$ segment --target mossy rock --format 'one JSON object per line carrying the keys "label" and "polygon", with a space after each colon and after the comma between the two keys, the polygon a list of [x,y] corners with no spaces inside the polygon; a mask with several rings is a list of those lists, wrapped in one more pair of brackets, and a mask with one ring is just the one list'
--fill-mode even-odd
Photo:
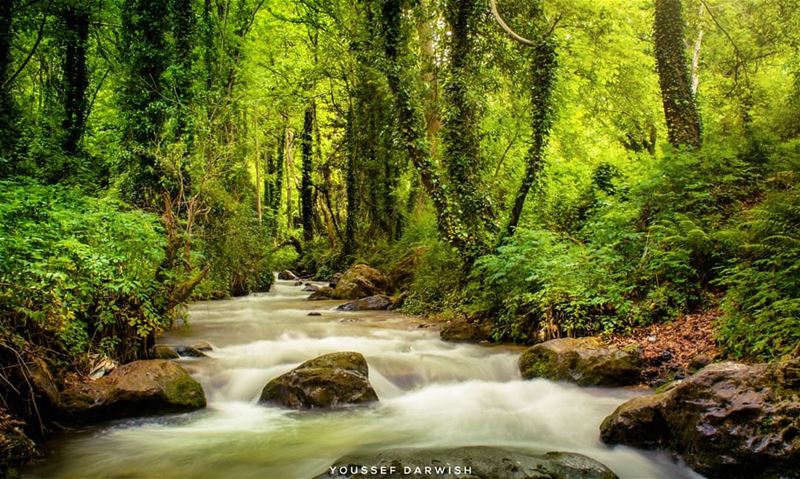
{"label": "mossy rock", "polygon": [[354,300],[370,296],[385,294],[389,292],[390,286],[389,280],[379,271],[365,264],[356,264],[348,269],[339,280],[332,292],[333,299]]}
{"label": "mossy rock", "polygon": [[521,355],[519,365],[522,376],[527,379],[542,378],[559,381],[569,381],[584,386],[623,386],[639,383],[641,371],[644,366],[640,350],[636,347],[618,348],[606,345],[600,338],[594,337],[566,338],[552,340],[532,346]]}
{"label": "mossy rock", "polygon": [[295,409],[334,408],[358,404],[366,404],[378,401],[378,397],[368,380],[368,366],[365,359],[360,353],[349,352],[327,354],[307,361],[291,371],[272,380],[264,387],[260,398],[261,402],[276,404]]}
{"label": "mossy rock", "polygon": [[206,400],[202,386],[195,380],[177,363],[167,360],[147,360],[132,362],[119,367],[106,376],[95,381],[88,381],[76,384],[61,393],[60,412],[68,418],[83,421],[90,421],[190,411],[206,407]]}

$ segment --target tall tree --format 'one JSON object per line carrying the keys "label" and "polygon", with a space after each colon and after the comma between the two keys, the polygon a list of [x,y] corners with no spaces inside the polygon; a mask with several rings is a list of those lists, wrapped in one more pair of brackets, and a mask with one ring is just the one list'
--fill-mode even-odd
{"label": "tall tree", "polygon": [[13,132],[15,124],[15,108],[10,89],[9,80],[11,63],[12,29],[12,20],[14,0],[3,0],[0,4],[0,176],[4,176],[10,169],[10,154],[15,136]]}
{"label": "tall tree", "polygon": [[303,129],[301,137],[302,166],[301,187],[301,215],[303,230],[303,237],[305,241],[311,241],[313,238],[313,184],[312,180],[313,166],[313,140],[314,106],[313,101],[305,108]]}
{"label": "tall tree", "polygon": [[701,129],[700,118],[692,91],[690,76],[688,70],[684,39],[684,24],[680,0],[655,0],[655,15],[654,32],[655,54],[664,111],[670,143],[677,148],[698,149],[701,145]]}
{"label": "tall tree", "polygon": [[63,66],[63,102],[64,116],[63,120],[64,136],[63,144],[65,152],[72,154],[77,153],[80,140],[83,134],[87,111],[87,100],[86,95],[89,84],[89,79],[87,67],[87,52],[89,32],[90,14],[89,7],[81,2],[69,1],[62,10],[62,16],[64,27],[65,54]]}
{"label": "tall tree", "polygon": [[160,198],[161,192],[162,171],[154,154],[154,147],[161,135],[166,115],[166,107],[163,94],[163,77],[169,58],[165,35],[169,31],[167,3],[160,0],[124,0],[122,11],[122,25],[123,57],[125,61],[125,75],[121,93],[121,106],[125,119],[125,141],[128,151],[124,167],[128,176],[125,187],[128,198],[138,206],[155,207]]}
{"label": "tall tree", "polygon": [[[474,248],[480,248],[485,239],[484,227],[493,225],[493,215],[485,186],[482,180],[482,164],[480,150],[480,106],[472,89],[477,73],[475,46],[479,19],[483,4],[475,0],[449,0],[445,7],[445,17],[450,27],[448,65],[449,74],[444,87],[445,112],[443,134],[443,162],[446,168],[449,184],[454,194],[453,200],[459,207],[459,214],[468,229],[467,234]],[[473,255],[480,254],[478,250],[467,253]]]}
{"label": "tall tree", "polygon": [[506,228],[499,237],[498,245],[513,234],[518,224],[527,198],[531,189],[541,181],[541,176],[544,166],[544,152],[552,123],[552,92],[555,79],[556,57],[555,42],[550,33],[545,31],[544,13],[540,1],[529,2],[526,17],[532,19],[534,29],[531,36],[535,41],[523,37],[510,28],[499,13],[495,0],[491,0],[492,12],[497,22],[512,39],[521,45],[523,59],[526,65],[531,115],[531,141],[526,157],[526,164],[523,179],[517,191]]}

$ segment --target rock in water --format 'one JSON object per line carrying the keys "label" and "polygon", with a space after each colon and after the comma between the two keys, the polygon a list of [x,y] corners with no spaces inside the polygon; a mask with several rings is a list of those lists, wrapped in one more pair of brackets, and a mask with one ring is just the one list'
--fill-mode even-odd
{"label": "rock in water", "polygon": [[311,292],[315,292],[321,289],[321,287],[317,285],[307,282],[305,283],[304,284],[303,291]]}
{"label": "rock in water", "polygon": [[800,478],[800,359],[780,363],[751,365],[728,362],[709,365],[683,381],[678,382],[662,393],[635,398],[623,404],[601,424],[601,437],[604,442],[644,448],[665,448],[677,453],[694,469],[710,478]]}
{"label": "rock in water", "polygon": [[595,337],[555,339],[532,346],[521,355],[519,365],[522,376],[527,379],[539,377],[553,380],[570,381],[583,386],[624,386],[638,383],[643,365],[640,349],[636,346],[622,349],[605,345],[601,339]]}
{"label": "rock in water", "polygon": [[158,345],[153,346],[152,357],[155,359],[169,360],[170,359],[178,359],[180,358],[179,354],[175,351],[173,347],[168,345],[156,344]]}
{"label": "rock in water", "polygon": [[442,340],[452,342],[461,342],[478,343],[492,340],[492,325],[488,322],[472,321],[462,318],[450,321],[441,331],[440,336]]}
{"label": "rock in water", "polygon": [[337,283],[335,288],[332,293],[332,297],[336,299],[353,300],[375,295],[386,294],[389,288],[389,281],[381,272],[364,264],[356,264],[347,270]]}
{"label": "rock in water", "polygon": [[297,275],[291,271],[289,270],[284,270],[278,274],[278,279],[281,280],[289,280],[296,281],[299,279]]}
{"label": "rock in water", "polygon": [[329,287],[322,287],[314,292],[309,296],[308,300],[312,301],[319,300],[327,300],[331,299],[334,290]]}
{"label": "rock in water", "polygon": [[374,295],[346,303],[339,306],[336,309],[340,311],[364,311],[387,310],[392,304],[392,299],[385,295]]}
{"label": "rock in water", "polygon": [[541,455],[535,455],[524,452],[491,447],[475,446],[450,449],[406,449],[360,456],[349,456],[342,458],[315,479],[345,479],[366,478],[398,479],[413,477],[419,479],[440,479],[447,478],[484,479],[617,479],[616,475],[604,465],[588,457],[573,453],[553,452]]}
{"label": "rock in water", "polygon": [[66,417],[83,421],[92,421],[189,411],[205,407],[206,402],[202,386],[196,381],[177,363],[166,360],[143,360],[126,364],[117,368],[108,375],[98,380],[76,384],[61,393],[59,409]]}
{"label": "rock in water", "polygon": [[262,391],[260,401],[278,404],[295,409],[324,408],[334,408],[354,404],[362,404],[378,401],[378,397],[368,380],[368,366],[364,356],[354,351],[327,354],[305,362],[291,371],[270,381]]}
{"label": "rock in water", "polygon": [[331,289],[336,288],[337,285],[339,281],[343,275],[343,273],[336,273],[330,278],[328,287],[333,288]]}

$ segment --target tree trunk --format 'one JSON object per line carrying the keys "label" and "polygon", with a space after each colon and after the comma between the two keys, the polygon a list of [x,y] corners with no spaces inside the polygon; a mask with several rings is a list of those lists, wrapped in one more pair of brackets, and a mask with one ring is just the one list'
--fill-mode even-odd
{"label": "tree trunk", "polygon": [[304,116],[304,125],[301,139],[302,159],[301,200],[301,211],[304,241],[311,241],[313,238],[313,194],[312,175],[313,167],[313,123],[314,109],[313,102],[307,106]]}
{"label": "tree trunk", "polygon": [[11,172],[10,155],[16,136],[13,132],[15,124],[15,108],[9,85],[6,84],[10,75],[11,57],[13,4],[13,0],[2,0],[0,4],[0,178]]}
{"label": "tree trunk", "polygon": [[78,146],[83,133],[86,117],[87,104],[86,99],[86,92],[88,88],[87,59],[87,48],[89,28],[89,12],[87,7],[70,4],[64,8],[62,13],[65,29],[65,39],[66,45],[63,71],[64,75],[64,112],[63,127],[65,131],[65,135],[63,144],[65,152],[69,154],[77,154]]}
{"label": "tree trunk", "polygon": [[539,182],[544,165],[544,152],[552,121],[552,107],[551,103],[552,91],[555,78],[556,58],[555,45],[551,39],[545,39],[533,47],[527,47],[530,51],[530,80],[531,84],[530,93],[530,99],[532,115],[532,141],[527,156],[525,175],[516,195],[515,200],[506,229],[499,239],[498,244],[513,235],[522,213],[524,205],[531,188]]}
{"label": "tree trunk", "polygon": [[293,202],[292,198],[293,180],[293,156],[292,152],[293,144],[293,134],[291,130],[287,128],[285,139],[285,158],[286,184],[287,202],[286,206],[287,226],[289,230],[292,230],[294,226],[293,215]]}
{"label": "tree trunk", "polygon": [[394,98],[395,107],[402,142],[408,156],[420,176],[420,181],[431,200],[437,213],[438,228],[443,238],[452,246],[462,251],[469,242],[459,217],[451,208],[441,180],[432,161],[424,137],[420,132],[423,120],[413,102],[412,93],[404,81],[403,74],[411,69],[402,62],[405,35],[402,24],[403,14],[401,0],[386,0],[381,3],[382,11],[384,48],[388,63],[385,70],[387,82]]}
{"label": "tree trunk", "polygon": [[348,112],[345,140],[347,144],[346,199],[347,197],[347,212],[343,253],[346,258],[352,256],[355,251],[355,239],[356,219],[358,210],[357,159],[357,145],[354,134],[355,124],[355,116],[352,105]]}
{"label": "tree trunk", "polygon": [[684,28],[680,0],[655,0],[655,25],[654,29],[655,45],[655,52],[663,105],[670,143],[677,148],[698,149],[701,145],[701,133],[700,118],[692,93],[684,44]]}

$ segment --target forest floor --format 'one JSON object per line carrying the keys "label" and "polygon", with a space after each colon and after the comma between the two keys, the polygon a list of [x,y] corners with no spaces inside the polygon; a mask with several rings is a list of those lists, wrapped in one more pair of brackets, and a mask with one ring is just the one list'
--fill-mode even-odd
{"label": "forest floor", "polygon": [[713,361],[720,356],[721,352],[716,343],[715,324],[721,313],[717,308],[700,313],[681,316],[667,323],[659,323],[636,329],[632,334],[611,336],[610,343],[621,347],[637,344],[641,346],[646,366],[643,372],[643,376],[647,382],[655,385],[692,373]]}

